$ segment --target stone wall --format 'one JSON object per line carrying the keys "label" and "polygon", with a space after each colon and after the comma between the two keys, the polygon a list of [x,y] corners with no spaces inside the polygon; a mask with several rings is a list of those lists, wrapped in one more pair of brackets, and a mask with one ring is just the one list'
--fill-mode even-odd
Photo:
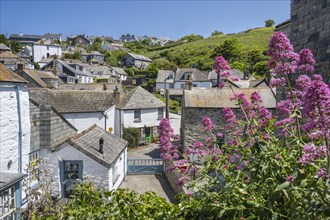
{"label": "stone wall", "polygon": [[170,184],[171,187],[175,193],[176,194],[181,193],[185,193],[183,187],[178,184],[178,181],[181,176],[177,170],[171,171],[167,171],[167,168],[174,166],[173,161],[166,161],[164,162],[165,166],[165,175],[167,179]]}
{"label": "stone wall", "polygon": [[321,72],[323,77],[326,82],[329,82],[330,68],[330,0],[291,0],[291,10],[290,33],[290,39],[295,49],[298,53],[302,48],[309,48],[313,52],[316,62],[316,74]]}
{"label": "stone wall", "polygon": [[35,102],[30,101],[30,106],[31,128],[31,152],[40,149],[49,149],[64,142],[68,138],[76,134],[76,129],[63,118],[62,116],[49,106],[45,105],[38,106]]}

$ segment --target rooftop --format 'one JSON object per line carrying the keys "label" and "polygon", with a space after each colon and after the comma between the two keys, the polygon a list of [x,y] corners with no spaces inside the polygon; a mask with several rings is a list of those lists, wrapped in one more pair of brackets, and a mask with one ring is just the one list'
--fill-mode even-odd
{"label": "rooftop", "polygon": [[14,173],[10,173],[0,172],[0,192],[4,189],[11,186],[12,185],[20,181],[24,178],[25,175],[23,174]]}
{"label": "rooftop", "polygon": [[[90,157],[104,166],[110,168],[117,158],[121,153],[127,146],[128,142],[125,140],[113,134],[106,131],[98,126],[94,124],[94,125],[69,139],[68,138],[68,143],[69,143],[78,150]],[[99,152],[99,141],[102,137],[104,141],[103,148],[103,153]]]}
{"label": "rooftop", "polygon": [[165,107],[165,103],[160,100],[150,93],[142,88],[142,87],[139,86],[125,94],[123,96],[120,101],[120,102],[117,106],[117,108],[122,109],[145,109],[154,108]]}
{"label": "rooftop", "polygon": [[59,80],[59,78],[52,73],[47,71],[43,71],[30,69],[26,69],[22,71],[24,72],[36,82],[42,87],[46,88],[47,86],[47,84],[41,79],[55,79]]}
{"label": "rooftop", "polygon": [[235,101],[231,101],[229,97],[233,97],[234,93],[237,94],[242,92],[246,95],[249,99],[251,95],[255,91],[259,93],[263,101],[263,106],[267,108],[276,108],[276,99],[272,91],[269,87],[245,88],[246,89],[238,88],[233,88],[233,92],[230,88],[226,87],[221,89],[217,88],[209,89],[203,89],[185,90],[184,97],[185,107],[194,108],[239,108]]}
{"label": "rooftop", "polygon": [[113,91],[106,91],[84,90],[52,90],[40,88],[29,88],[29,95],[32,100],[39,104],[45,104],[50,105],[60,113],[74,113],[97,112],[103,112],[115,105],[114,96]]}
{"label": "rooftop", "polygon": [[129,53],[127,54],[138,60],[140,60],[152,62],[152,60],[142,55]]}
{"label": "rooftop", "polygon": [[176,81],[184,81],[188,79],[185,79],[185,73],[193,74],[192,75],[192,80],[195,81],[209,81],[208,76],[208,74],[199,70],[195,68],[182,68],[184,69],[179,69],[176,71],[175,80]]}
{"label": "rooftop", "polygon": [[[169,79],[168,78],[171,74],[173,77],[171,81],[172,83],[175,75],[174,71],[170,70],[159,70],[157,76],[156,82],[163,83],[165,82],[165,79]],[[166,82],[170,82],[170,80],[166,80],[168,81]]]}
{"label": "rooftop", "polygon": [[1,43],[0,46],[0,50],[6,50],[10,51],[11,49],[7,46],[5,44]]}
{"label": "rooftop", "polygon": [[15,73],[7,68],[6,66],[1,63],[0,64],[0,82],[5,82],[22,83],[28,83],[23,78],[19,76]]}

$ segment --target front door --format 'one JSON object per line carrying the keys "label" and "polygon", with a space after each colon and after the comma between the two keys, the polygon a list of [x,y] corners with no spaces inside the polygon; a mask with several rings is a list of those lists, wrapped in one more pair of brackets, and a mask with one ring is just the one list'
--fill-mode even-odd
{"label": "front door", "polygon": [[73,194],[74,189],[74,185],[79,179],[82,180],[83,166],[83,162],[81,161],[63,161],[61,165],[61,175],[62,191],[62,195],[64,198],[68,198],[69,196]]}
{"label": "front door", "polygon": [[152,128],[151,127],[147,127],[145,128],[145,132],[146,140],[147,144],[151,143],[152,133]]}

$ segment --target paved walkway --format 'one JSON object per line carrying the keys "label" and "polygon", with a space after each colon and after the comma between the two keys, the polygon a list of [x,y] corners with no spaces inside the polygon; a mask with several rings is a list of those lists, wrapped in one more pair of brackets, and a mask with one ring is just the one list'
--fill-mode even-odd
{"label": "paved walkway", "polygon": [[165,174],[157,174],[153,175],[129,175],[126,177],[126,181],[125,181],[121,184],[120,188],[124,188],[131,189],[141,194],[148,191],[152,191],[156,193],[159,196],[166,199],[169,203],[170,202],[174,203],[174,192],[170,186],[165,176]]}
{"label": "paved walkway", "polygon": [[141,146],[131,149],[128,150],[128,158],[139,159],[141,159],[160,158],[160,153],[159,144],[153,143],[151,143],[151,144],[143,146]]}

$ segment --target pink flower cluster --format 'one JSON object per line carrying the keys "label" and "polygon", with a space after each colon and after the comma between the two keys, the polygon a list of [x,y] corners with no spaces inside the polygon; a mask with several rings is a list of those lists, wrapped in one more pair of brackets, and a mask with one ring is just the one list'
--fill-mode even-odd
{"label": "pink flower cluster", "polygon": [[304,146],[304,153],[300,159],[300,162],[305,165],[309,164],[313,162],[318,159],[321,159],[327,156],[327,148],[322,146],[318,146],[318,147],[311,143],[309,143]]}
{"label": "pink flower cluster", "polygon": [[210,131],[214,128],[214,124],[213,122],[209,117],[205,116],[204,118],[203,116],[202,123],[205,129],[205,131]]}
{"label": "pink flower cluster", "polygon": [[275,32],[272,36],[270,40],[269,45],[268,55],[271,57],[268,63],[268,66],[271,70],[273,67],[275,75],[276,74],[291,74],[295,72],[296,72],[297,67],[299,59],[299,55],[293,52],[293,48],[289,40],[285,34],[281,32]]}
{"label": "pink flower cluster", "polygon": [[286,79],[282,77],[280,78],[275,78],[270,81],[270,86],[272,87],[276,87],[280,85],[284,87],[285,85],[286,87]]}
{"label": "pink flower cluster", "polygon": [[219,73],[220,77],[226,78],[231,74],[230,69],[231,71],[231,67],[228,64],[224,57],[220,56],[217,56],[215,59],[215,69],[218,75]]}
{"label": "pink flower cluster", "polygon": [[304,97],[303,115],[306,120],[302,127],[303,131],[307,132],[311,139],[319,138],[323,137],[324,138],[330,139],[330,90],[328,85],[324,83],[320,75],[313,75],[312,80],[309,84],[309,87],[305,90]]}
{"label": "pink flower cluster", "polygon": [[302,49],[299,54],[300,60],[299,58],[298,66],[298,70],[302,73],[309,74],[313,73],[314,69],[315,60],[313,59],[313,55],[311,51],[308,49]]}
{"label": "pink flower cluster", "polygon": [[178,139],[178,136],[174,134],[174,132],[170,125],[170,123],[168,119],[167,118],[163,118],[160,122],[159,129],[160,149],[161,153],[160,155],[165,162],[165,160],[178,159],[179,157],[179,152],[177,146],[173,145],[171,139]]}

